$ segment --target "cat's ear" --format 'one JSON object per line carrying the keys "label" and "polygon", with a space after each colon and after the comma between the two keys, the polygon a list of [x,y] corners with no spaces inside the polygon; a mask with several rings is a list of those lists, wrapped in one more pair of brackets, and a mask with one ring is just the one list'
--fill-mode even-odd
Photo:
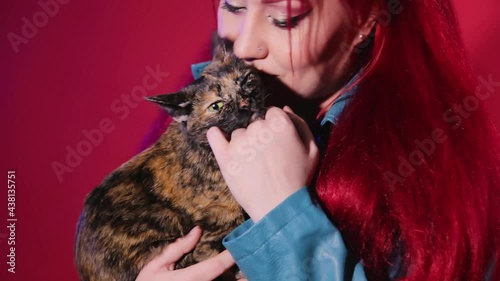
{"label": "cat's ear", "polygon": [[166,110],[168,114],[172,116],[175,121],[179,122],[186,121],[188,116],[192,111],[192,101],[194,94],[191,92],[184,89],[176,93],[168,94],[156,95],[158,96],[145,97],[146,100],[153,102],[160,105]]}
{"label": "cat's ear", "polygon": [[223,62],[227,57],[229,57],[232,52],[232,46],[234,44],[230,41],[226,39],[224,39],[218,36],[215,32],[212,37],[212,50],[213,60],[215,61],[219,61]]}

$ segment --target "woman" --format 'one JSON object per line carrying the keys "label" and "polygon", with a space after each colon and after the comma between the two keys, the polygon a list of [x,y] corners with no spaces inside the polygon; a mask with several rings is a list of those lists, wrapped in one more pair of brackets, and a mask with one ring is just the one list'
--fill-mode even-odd
{"label": "woman", "polygon": [[[234,132],[229,143],[216,127],[208,131],[207,136],[230,189],[251,219],[231,233],[224,241],[228,252],[186,269],[173,271],[173,265],[180,256],[194,247],[202,232],[196,227],[188,236],[169,246],[142,270],[137,280],[211,280],[233,265],[233,257],[248,280],[498,280],[499,229],[500,207],[499,138],[494,126],[484,111],[483,104],[499,87],[492,77],[474,77],[466,60],[450,0],[352,0],[283,1],[269,0],[221,0],[218,10],[218,34],[234,43],[234,54],[279,80],[284,87],[273,90],[272,103],[277,106],[269,110],[266,119]],[[256,150],[255,157],[248,159],[237,148],[251,143]],[[259,143],[252,142],[265,130],[273,132],[271,140]],[[316,196],[323,208],[314,203]]]}

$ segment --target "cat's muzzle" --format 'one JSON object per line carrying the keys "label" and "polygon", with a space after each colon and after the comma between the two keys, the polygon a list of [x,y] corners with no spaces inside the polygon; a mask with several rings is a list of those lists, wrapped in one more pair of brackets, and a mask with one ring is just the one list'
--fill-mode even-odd
{"label": "cat's muzzle", "polygon": [[259,109],[261,110],[254,111],[250,118],[250,123],[251,123],[258,120],[264,120],[267,109]]}

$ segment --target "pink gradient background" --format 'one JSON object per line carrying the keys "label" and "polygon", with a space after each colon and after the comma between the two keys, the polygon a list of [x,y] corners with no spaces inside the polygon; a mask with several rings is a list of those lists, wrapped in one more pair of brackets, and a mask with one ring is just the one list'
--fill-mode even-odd
{"label": "pink gradient background", "polygon": [[[190,64],[207,60],[210,35],[215,28],[215,17],[210,0],[186,1],[160,1],[154,0],[132,1],[118,1],[74,0],[59,7],[59,12],[25,44],[21,44],[17,55],[6,36],[10,32],[21,34],[23,16],[31,19],[40,8],[36,1],[23,1],[5,0],[0,10],[1,22],[2,90],[0,102],[1,124],[1,173],[6,178],[8,170],[16,170],[16,274],[7,273],[7,240],[1,236],[7,233],[7,186],[3,185],[0,200],[0,280],[78,280],[73,261],[73,245],[76,223],[86,194],[92,189],[111,171],[134,155],[158,114],[157,107],[146,102],[138,103],[123,120],[111,108],[111,104],[123,94],[130,94],[134,87],[142,84],[146,66],[157,67],[170,74],[155,88],[146,93],[150,95],[176,91],[190,80]],[[465,40],[470,49],[471,57],[479,75],[493,74],[493,81],[500,81],[500,23],[496,18],[500,5],[497,0],[485,0],[477,1],[455,0]],[[81,163],[59,181],[51,166],[54,161],[65,163],[67,145],[74,149],[86,138],[81,131],[99,129],[99,122],[108,117],[114,127],[113,132],[103,135],[102,143],[93,146],[90,155],[82,157]],[[486,101],[496,122],[500,125],[500,95],[496,94]]]}

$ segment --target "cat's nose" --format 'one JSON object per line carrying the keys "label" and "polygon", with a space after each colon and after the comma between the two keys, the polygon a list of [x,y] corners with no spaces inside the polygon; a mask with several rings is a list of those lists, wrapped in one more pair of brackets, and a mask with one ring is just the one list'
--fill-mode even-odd
{"label": "cat's nose", "polygon": [[250,99],[247,98],[247,99],[240,100],[239,103],[239,107],[242,109],[248,109],[250,105]]}
{"label": "cat's nose", "polygon": [[247,109],[250,105],[250,101],[246,100],[242,100],[241,102],[240,100],[240,108],[243,109]]}

